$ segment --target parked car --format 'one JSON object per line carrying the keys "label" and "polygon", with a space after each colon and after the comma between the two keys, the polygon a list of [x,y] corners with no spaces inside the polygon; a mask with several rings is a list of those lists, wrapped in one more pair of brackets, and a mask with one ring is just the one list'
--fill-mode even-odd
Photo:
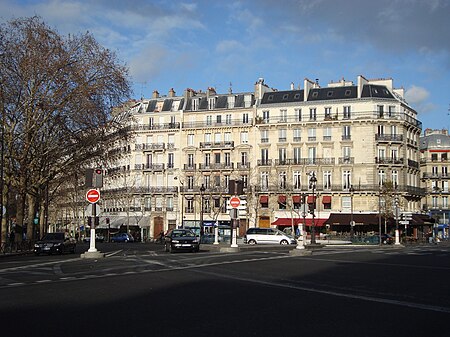
{"label": "parked car", "polygon": [[194,232],[188,229],[171,229],[165,236],[165,251],[168,252],[180,251],[185,250],[193,252],[198,252],[200,249],[200,237],[196,236]]}
{"label": "parked car", "polygon": [[282,244],[280,245],[296,244],[297,242],[294,237],[283,232],[277,229],[271,228],[249,228],[246,233],[244,237],[244,243],[251,244]]}
{"label": "parked car", "polygon": [[124,233],[117,233],[111,237],[111,242],[134,242],[134,238],[130,234]]}
{"label": "parked car", "polygon": [[42,253],[51,254],[55,253],[62,254],[68,252],[75,253],[76,245],[76,240],[63,232],[58,232],[56,233],[47,233],[43,236],[41,240],[37,241],[34,246],[34,252],[37,256]]}
{"label": "parked car", "polygon": [[[104,236],[100,234],[96,234],[95,239],[96,242],[104,242]],[[86,237],[82,240],[85,242],[90,242],[90,237]]]}

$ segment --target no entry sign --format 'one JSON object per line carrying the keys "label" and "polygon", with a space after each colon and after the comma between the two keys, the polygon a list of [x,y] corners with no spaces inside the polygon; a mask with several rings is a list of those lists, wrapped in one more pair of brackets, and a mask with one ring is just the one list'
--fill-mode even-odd
{"label": "no entry sign", "polygon": [[91,189],[87,191],[86,196],[86,200],[91,203],[95,203],[99,201],[100,197],[100,192],[98,190],[94,189]]}
{"label": "no entry sign", "polygon": [[238,197],[232,197],[230,200],[230,206],[234,208],[236,208],[240,206],[240,198]]}

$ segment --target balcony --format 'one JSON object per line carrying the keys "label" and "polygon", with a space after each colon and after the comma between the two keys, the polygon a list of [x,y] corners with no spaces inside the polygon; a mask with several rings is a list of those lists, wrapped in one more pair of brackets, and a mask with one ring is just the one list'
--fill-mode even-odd
{"label": "balcony", "polygon": [[338,164],[354,164],[354,157],[349,157],[345,156],[347,157],[340,157],[338,162],[340,163]]}
{"label": "balcony", "polygon": [[218,149],[225,148],[227,149],[234,148],[234,141],[222,141],[220,142],[201,142],[200,145],[200,149]]}
{"label": "balcony", "polygon": [[375,158],[375,162],[376,164],[395,165],[402,165],[404,162],[403,158],[391,158],[381,157],[377,157]]}
{"label": "balcony", "polygon": [[427,179],[449,179],[450,177],[450,175],[445,173],[432,173],[424,172],[422,176],[422,178]]}
{"label": "balcony", "polygon": [[135,166],[135,170],[156,171],[160,171],[164,170],[165,166],[164,164],[151,164],[147,163],[149,164],[136,164]]}
{"label": "balcony", "polygon": [[402,142],[403,140],[403,135],[395,135],[380,134],[376,134],[375,136],[375,140],[381,142]]}
{"label": "balcony", "polygon": [[203,121],[183,122],[182,126],[184,127],[182,128],[192,128],[213,127],[223,127],[244,126],[251,126],[253,122],[252,118],[248,118],[248,120],[238,119],[229,120],[221,121]]}
{"label": "balcony", "polygon": [[136,144],[135,146],[135,150],[138,151],[163,151],[165,148],[165,144],[163,143],[150,143],[148,144]]}
{"label": "balcony", "polygon": [[261,159],[257,161],[259,167],[260,166],[272,166],[272,160],[270,159]]}
{"label": "balcony", "polygon": [[199,169],[202,170],[232,170],[234,167],[234,163],[210,163],[208,164],[199,164]]}
{"label": "balcony", "polygon": [[413,167],[411,168],[419,169],[419,163],[416,161],[409,159],[408,160],[408,167]]}
{"label": "balcony", "polygon": [[180,127],[180,123],[178,122],[173,122],[175,123],[170,123],[150,124],[140,124],[131,126],[131,130],[136,131],[155,130],[162,130],[179,129]]}
{"label": "balcony", "polygon": [[184,164],[183,169],[186,171],[195,171],[196,169],[196,164]]}
{"label": "balcony", "polygon": [[351,135],[342,135],[342,141],[351,141]]}
{"label": "balcony", "polygon": [[241,170],[246,170],[250,169],[250,163],[248,162],[246,163],[237,163],[236,168],[236,169]]}

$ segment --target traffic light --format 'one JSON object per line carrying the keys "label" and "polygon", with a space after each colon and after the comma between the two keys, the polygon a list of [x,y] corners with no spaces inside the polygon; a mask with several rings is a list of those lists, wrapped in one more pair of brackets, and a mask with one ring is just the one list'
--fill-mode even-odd
{"label": "traffic light", "polygon": [[92,184],[94,188],[99,188],[103,187],[103,174],[102,169],[96,168],[93,173]]}
{"label": "traffic light", "polygon": [[99,188],[103,187],[103,172],[101,168],[97,168],[95,169],[86,169],[85,174],[85,187],[88,188]]}

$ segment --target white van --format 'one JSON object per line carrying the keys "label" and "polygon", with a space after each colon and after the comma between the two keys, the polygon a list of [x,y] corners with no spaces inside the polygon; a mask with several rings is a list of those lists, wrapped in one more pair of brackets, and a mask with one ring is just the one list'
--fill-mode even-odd
{"label": "white van", "polygon": [[251,244],[282,244],[280,245],[296,244],[297,242],[294,237],[283,232],[277,229],[269,228],[249,228],[244,238],[244,243]]}

